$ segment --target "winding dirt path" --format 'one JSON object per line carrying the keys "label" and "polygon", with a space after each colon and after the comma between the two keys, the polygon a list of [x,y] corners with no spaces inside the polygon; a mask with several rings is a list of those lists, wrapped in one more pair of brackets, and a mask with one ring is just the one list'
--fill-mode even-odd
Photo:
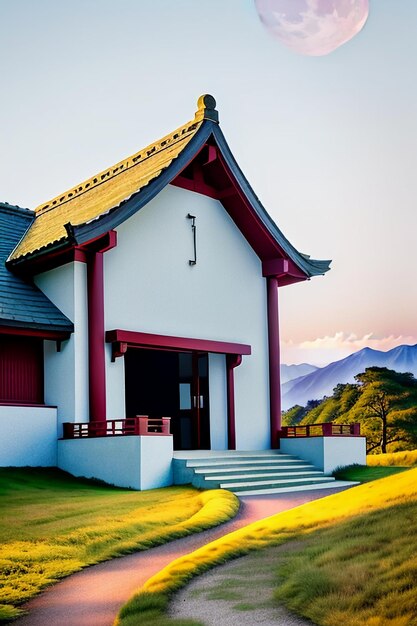
{"label": "winding dirt path", "polygon": [[120,608],[145,581],[173,560],[198,548],[205,544],[253,522],[313,500],[333,494],[345,488],[321,490],[263,496],[249,496],[241,499],[241,509],[234,519],[218,527],[174,541],[149,550],[114,559],[85,569],[62,580],[23,606],[30,613],[14,622],[18,626],[111,626]]}

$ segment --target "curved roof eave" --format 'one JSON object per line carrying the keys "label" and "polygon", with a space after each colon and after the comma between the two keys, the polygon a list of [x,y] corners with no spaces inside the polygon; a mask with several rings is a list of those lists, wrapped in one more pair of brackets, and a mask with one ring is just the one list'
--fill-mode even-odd
{"label": "curved roof eave", "polygon": [[252,209],[267,230],[282,250],[308,278],[323,274],[330,269],[331,260],[314,260],[300,253],[286,238],[262,205],[237,163],[218,124],[213,121],[205,119],[195,135],[176,159],[145,187],[105,213],[83,224],[69,225],[73,241],[76,245],[81,245],[116,227],[134,214],[154,198],[165,187],[176,178],[201,150],[209,138],[213,136],[225,162],[241,190],[247,199]]}
{"label": "curved roof eave", "polygon": [[309,278],[318,275],[322,275],[330,269],[331,260],[314,260],[300,253],[287,239],[267,212],[253,190],[236,161],[219,126],[216,125],[212,132],[221,151],[222,155],[230,170],[233,174],[242,191],[250,203],[251,207],[278,244],[288,256]]}

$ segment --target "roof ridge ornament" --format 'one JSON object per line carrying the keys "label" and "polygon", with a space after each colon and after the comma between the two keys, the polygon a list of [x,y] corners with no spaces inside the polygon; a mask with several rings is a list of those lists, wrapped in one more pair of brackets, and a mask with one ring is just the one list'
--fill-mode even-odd
{"label": "roof ridge ornament", "polygon": [[203,119],[208,120],[219,123],[219,117],[218,112],[216,109],[216,101],[214,97],[209,94],[204,94],[199,97],[197,104],[198,109],[195,115],[195,120],[199,121]]}

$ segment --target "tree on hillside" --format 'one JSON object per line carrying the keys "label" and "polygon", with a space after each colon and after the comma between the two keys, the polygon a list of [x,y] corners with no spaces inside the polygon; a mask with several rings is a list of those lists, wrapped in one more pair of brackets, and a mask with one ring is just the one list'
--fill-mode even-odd
{"label": "tree on hillside", "polygon": [[383,391],[375,391],[370,395],[367,406],[368,412],[370,418],[378,418],[381,422],[381,435],[380,442],[372,447],[368,447],[368,452],[373,449],[380,446],[382,454],[387,452],[387,444],[395,440],[395,439],[388,441],[388,417],[390,406],[387,394]]}
{"label": "tree on hillside", "polygon": [[356,384],[339,384],[334,388],[332,396],[323,399],[315,406],[297,407],[297,419],[303,414],[300,424],[310,424],[328,422],[343,424],[361,423],[361,431],[366,436],[368,452],[382,450],[412,449],[417,447],[417,381],[411,373],[401,373],[385,368],[371,367],[356,376]]}
{"label": "tree on hillside", "polygon": [[295,405],[286,411],[283,411],[282,416],[282,422],[283,426],[293,426],[299,424],[306,412],[306,408],[299,405]]}
{"label": "tree on hillside", "polygon": [[388,444],[399,442],[417,443],[417,382],[411,373],[399,373],[385,368],[371,367],[354,377],[359,384],[360,398],[359,406],[365,408],[365,413],[362,417],[366,423],[367,449],[368,453],[380,447],[381,453],[386,453]]}
{"label": "tree on hillside", "polygon": [[295,405],[282,413],[282,424],[285,426],[292,426],[300,424],[306,414],[317,407],[321,404],[322,400],[309,400],[304,408],[300,405]]}

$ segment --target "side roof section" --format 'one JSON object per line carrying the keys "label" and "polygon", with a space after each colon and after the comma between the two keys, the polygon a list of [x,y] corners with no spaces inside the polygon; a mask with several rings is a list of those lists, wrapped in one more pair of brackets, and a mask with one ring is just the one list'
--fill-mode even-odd
{"label": "side roof section", "polygon": [[[245,204],[247,217],[245,222],[244,212],[232,207],[230,199],[221,200],[250,243],[262,239],[268,243],[262,249],[263,261],[275,258],[288,258],[299,275],[297,280],[303,280],[329,271],[330,261],[315,260],[301,253],[288,241],[262,205],[235,160],[219,126],[215,100],[210,94],[199,97],[197,112],[194,119],[160,140],[37,208],[33,224],[9,257],[9,264],[17,266],[52,251],[63,250],[75,245],[81,245],[116,227],[143,207],[167,185],[175,181],[207,145],[213,146],[241,203]],[[254,234],[256,228],[259,232]]]}
{"label": "side roof section", "polygon": [[34,215],[32,211],[4,203],[0,203],[0,326],[13,329],[20,328],[61,333],[71,333],[73,329],[73,324],[33,283],[25,281],[8,270],[5,264],[7,257],[34,221]]}

